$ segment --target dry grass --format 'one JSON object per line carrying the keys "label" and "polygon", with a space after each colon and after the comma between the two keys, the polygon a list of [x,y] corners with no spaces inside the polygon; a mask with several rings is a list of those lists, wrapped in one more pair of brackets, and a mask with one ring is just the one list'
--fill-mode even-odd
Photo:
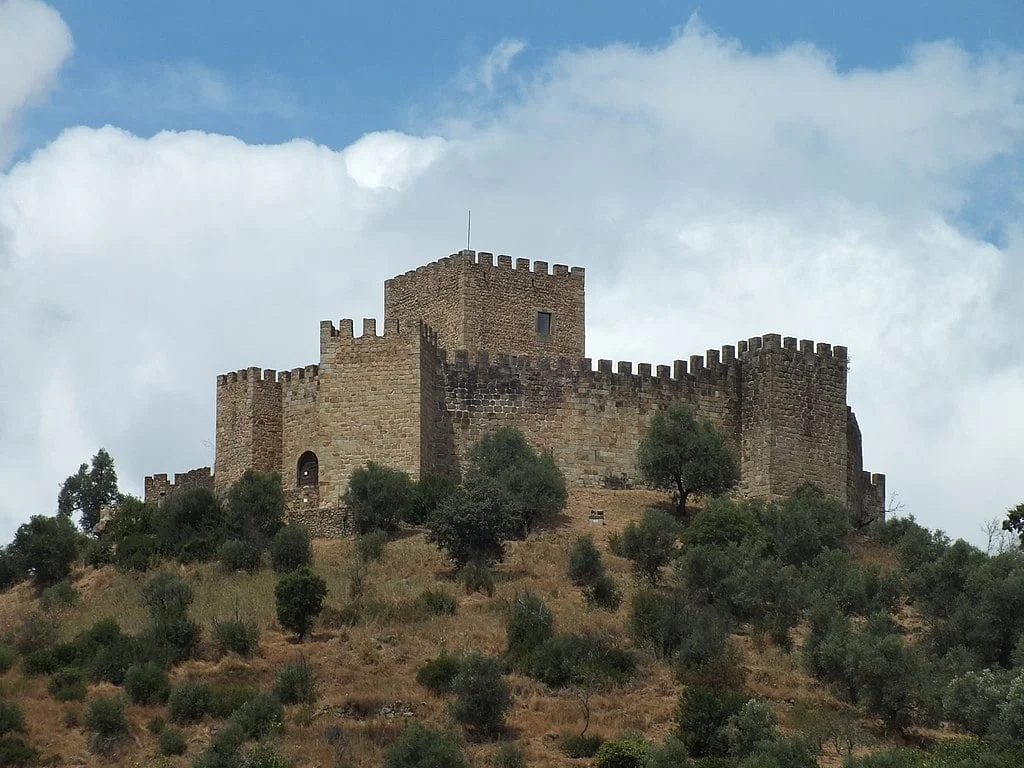
{"label": "dry grass", "polygon": [[[517,592],[529,589],[541,594],[554,611],[558,631],[602,629],[629,643],[626,622],[629,601],[636,587],[627,562],[607,552],[607,540],[664,498],[648,491],[574,491],[563,520],[521,542],[511,542],[492,597],[465,594],[437,550],[416,533],[388,544],[382,561],[366,566],[365,599],[395,604],[412,600],[426,588],[443,589],[458,598],[459,614],[405,624],[380,618],[343,630],[319,628],[300,646],[276,626],[272,573],[226,574],[214,563],[179,569],[194,585],[193,617],[208,630],[214,619],[239,616],[261,627],[260,656],[248,661],[231,655],[219,660],[204,646],[200,657],[173,670],[175,682],[191,677],[272,688],[279,666],[303,653],[319,671],[319,698],[315,707],[290,707],[280,746],[302,766],[334,766],[339,754],[357,765],[381,765],[383,755],[408,719],[406,715],[379,716],[382,705],[400,702],[416,716],[443,728],[450,725],[445,704],[413,682],[417,668],[443,648],[500,653],[505,647],[505,610]],[[156,738],[147,731],[146,723],[164,709],[130,706],[131,736],[121,756],[105,761],[89,753],[83,729],[64,727],[66,710],[84,711],[84,704],[60,704],[47,695],[45,678],[25,680],[14,670],[0,680],[7,692],[23,702],[30,727],[30,741],[47,756],[60,755],[55,764],[185,766],[208,744],[218,724],[209,721],[187,728],[188,754],[156,763]],[[672,729],[679,688],[667,666],[646,658],[634,683],[591,697],[591,732],[612,736],[625,729],[638,729],[659,740]],[[583,728],[581,702],[570,692],[553,692],[528,677],[510,676],[515,703],[509,718],[510,731],[534,767],[575,765],[558,751],[558,734]],[[63,634],[69,637],[107,615],[116,617],[126,631],[137,632],[147,619],[138,599],[145,578],[108,567],[74,574],[82,599],[62,617]],[[831,701],[829,695],[804,673],[797,660],[742,634],[733,639],[744,651],[751,691],[777,703],[782,715],[791,700]],[[626,599],[617,613],[589,610],[565,576],[569,548],[576,535],[592,534]],[[328,581],[328,604],[338,609],[347,603],[354,556],[352,540],[323,540],[314,542],[315,569]],[[23,585],[0,596],[0,634],[36,603],[35,591]],[[497,746],[469,744],[467,750],[474,764],[487,765]],[[598,527],[587,521],[590,508],[604,509],[607,524]],[[90,697],[117,689],[106,685],[90,687]]]}

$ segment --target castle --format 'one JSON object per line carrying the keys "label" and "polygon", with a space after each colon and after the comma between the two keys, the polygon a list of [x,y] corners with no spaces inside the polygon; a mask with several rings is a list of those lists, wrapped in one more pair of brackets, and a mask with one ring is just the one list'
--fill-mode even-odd
{"label": "castle", "polygon": [[636,449],[652,414],[682,400],[722,429],[741,462],[741,496],[784,496],[808,480],[851,508],[856,520],[872,520],[884,517],[885,477],[863,471],[860,429],[847,402],[847,348],[769,333],[665,365],[598,360],[596,369],[585,355],[585,271],[581,268],[528,260],[465,250],[385,281],[383,334],[369,318],[356,337],[351,320],[320,322],[320,364],[281,372],[253,367],[216,377],[216,466],[174,476],[156,475],[145,478],[145,501],[153,503],[176,489],[207,485],[223,493],[249,468],[282,474],[289,519],[306,524],[316,535],[339,535],[343,493],[353,469],[371,460],[409,472],[457,474],[469,445],[487,432],[505,424],[520,429],[532,445],[551,451],[572,487],[617,484],[636,478]]}

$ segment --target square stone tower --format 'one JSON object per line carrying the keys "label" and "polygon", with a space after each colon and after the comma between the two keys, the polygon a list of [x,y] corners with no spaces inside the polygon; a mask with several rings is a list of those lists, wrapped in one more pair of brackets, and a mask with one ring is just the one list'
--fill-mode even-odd
{"label": "square stone tower", "polygon": [[585,357],[585,270],[556,263],[550,271],[547,262],[516,259],[514,269],[511,257],[483,252],[465,250],[385,282],[385,321],[414,322],[423,321],[437,332],[439,346],[443,349],[555,358],[562,356],[577,361]]}

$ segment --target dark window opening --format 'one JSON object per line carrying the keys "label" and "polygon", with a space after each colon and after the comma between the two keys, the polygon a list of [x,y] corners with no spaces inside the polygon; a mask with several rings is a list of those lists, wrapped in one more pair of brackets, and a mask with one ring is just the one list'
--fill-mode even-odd
{"label": "dark window opening", "polygon": [[318,485],[318,460],[316,454],[309,450],[301,455],[298,462],[297,481],[297,486],[314,486]]}
{"label": "dark window opening", "polygon": [[536,330],[539,335],[550,335],[551,331],[552,313],[542,311],[537,313],[537,319]]}

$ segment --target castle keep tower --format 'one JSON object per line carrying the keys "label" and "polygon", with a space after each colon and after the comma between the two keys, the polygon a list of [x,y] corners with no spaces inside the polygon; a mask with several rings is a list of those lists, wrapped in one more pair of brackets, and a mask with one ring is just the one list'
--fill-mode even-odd
{"label": "castle keep tower", "polygon": [[[584,269],[544,262],[463,251],[385,281],[383,333],[374,319],[363,320],[359,337],[351,319],[320,322],[320,363],[282,372],[252,367],[217,377],[215,490],[224,493],[248,468],[281,473],[290,519],[307,525],[316,536],[342,533],[341,499],[352,471],[371,460],[419,476],[428,472],[457,476],[470,445],[483,435],[505,425],[520,429],[533,446],[552,452],[573,487],[637,480],[636,451],[652,415],[682,401],[718,426],[740,459],[742,496],[780,496],[810,481],[849,506],[858,521],[884,518],[885,476],[863,471],[860,428],[847,402],[847,348],[769,333],[658,366],[585,358]],[[177,488],[210,481],[208,472],[176,476],[172,485],[164,474],[146,478],[146,500],[154,503]]]}

